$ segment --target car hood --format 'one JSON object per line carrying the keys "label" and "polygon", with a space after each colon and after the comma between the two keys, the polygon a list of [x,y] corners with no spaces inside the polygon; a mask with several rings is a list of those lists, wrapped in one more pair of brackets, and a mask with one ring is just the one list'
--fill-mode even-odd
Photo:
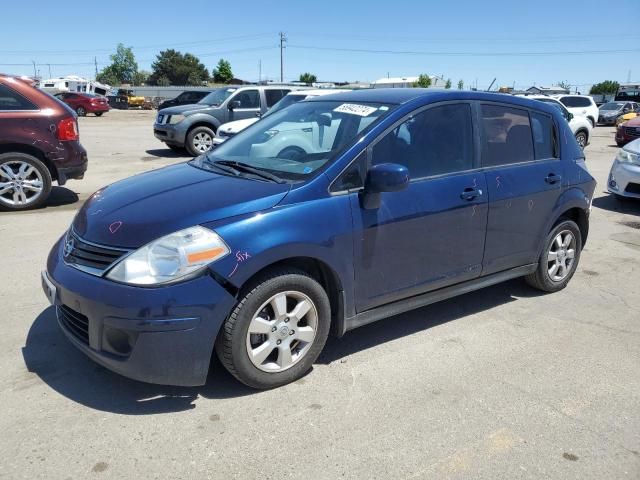
{"label": "car hood", "polygon": [[116,247],[137,248],[159,237],[188,227],[229,217],[268,209],[278,204],[286,195],[290,188],[289,184],[272,183],[222,175],[195,167],[187,163],[181,163],[128,178],[108,186],[94,193],[83,206],[74,219],[73,226],[76,233],[87,241]]}
{"label": "car hood", "polygon": [[236,133],[240,131],[257,122],[260,119],[256,117],[257,118],[252,118],[239,120],[226,123],[219,127],[219,131],[220,130],[227,133]]}
{"label": "car hood", "polygon": [[611,116],[618,115],[622,110],[623,109],[620,109],[616,110],[599,110],[599,114],[603,116]]}
{"label": "car hood", "polygon": [[640,127],[640,116],[638,116],[626,121],[624,124],[625,127]]}
{"label": "car hood", "polygon": [[200,104],[188,104],[186,105],[180,105],[162,109],[159,113],[172,115],[175,114],[183,114],[194,113],[199,110],[204,110],[212,108],[212,105]]}
{"label": "car hood", "polygon": [[636,139],[623,147],[624,150],[629,151],[635,154],[640,154],[640,139]]}

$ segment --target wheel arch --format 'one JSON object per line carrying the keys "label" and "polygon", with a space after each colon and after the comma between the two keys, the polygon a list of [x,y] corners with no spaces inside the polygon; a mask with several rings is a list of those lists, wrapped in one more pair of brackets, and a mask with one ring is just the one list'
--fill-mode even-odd
{"label": "wheel arch", "polygon": [[34,156],[39,160],[43,162],[51,174],[52,180],[57,181],[58,179],[58,173],[55,166],[45,155],[41,150],[33,146],[19,143],[7,143],[3,144],[0,144],[0,154],[9,153],[22,153]]}

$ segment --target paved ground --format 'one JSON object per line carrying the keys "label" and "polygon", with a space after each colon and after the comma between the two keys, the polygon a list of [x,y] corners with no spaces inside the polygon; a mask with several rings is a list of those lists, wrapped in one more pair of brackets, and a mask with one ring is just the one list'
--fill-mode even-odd
{"label": "paved ground", "polygon": [[597,128],[588,153],[588,164],[599,182],[592,217],[592,232],[578,272],[567,289],[555,295],[540,295],[517,280],[364,327],[330,343],[312,373],[294,384],[273,391],[256,393],[238,384],[216,364],[205,388],[169,388],[128,381],[97,366],[69,345],[56,326],[54,316],[40,288],[39,275],[51,244],[64,232],[82,201],[97,188],[120,178],[180,160],[153,138],[151,128],[153,112],[112,112],[101,118],[80,118],[81,137],[91,160],[86,178],[56,189],[51,207],[29,213],[0,214],[2,334],[0,338],[0,477],[13,479],[120,478],[305,478],[310,479],[361,478],[611,479],[640,477],[640,203],[618,203],[602,191],[614,154],[612,128]]}

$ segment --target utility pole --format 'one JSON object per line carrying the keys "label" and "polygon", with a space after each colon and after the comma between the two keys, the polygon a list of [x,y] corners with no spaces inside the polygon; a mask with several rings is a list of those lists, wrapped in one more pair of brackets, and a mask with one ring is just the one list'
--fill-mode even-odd
{"label": "utility pole", "polygon": [[36,62],[32,60],[33,65],[34,69],[34,77],[37,77]]}
{"label": "utility pole", "polygon": [[260,86],[261,82],[261,58],[258,63],[259,74],[258,83]]}
{"label": "utility pole", "polygon": [[51,68],[50,64],[47,64],[49,73],[49,78],[52,78],[51,69]]}
{"label": "utility pole", "polygon": [[98,74],[97,58],[94,55],[95,74],[96,78]]}
{"label": "utility pole", "polygon": [[283,54],[284,44],[287,40],[287,38],[284,32],[280,32],[279,34],[280,38],[280,82],[283,83],[284,81],[284,77],[283,72],[284,74],[283,65]]}

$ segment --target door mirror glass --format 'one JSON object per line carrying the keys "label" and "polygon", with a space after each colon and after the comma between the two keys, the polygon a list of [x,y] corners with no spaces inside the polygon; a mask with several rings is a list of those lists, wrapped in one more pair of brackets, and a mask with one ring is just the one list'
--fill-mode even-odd
{"label": "door mirror glass", "polygon": [[232,111],[241,107],[241,102],[237,100],[233,100],[228,103],[228,108],[231,112]]}

